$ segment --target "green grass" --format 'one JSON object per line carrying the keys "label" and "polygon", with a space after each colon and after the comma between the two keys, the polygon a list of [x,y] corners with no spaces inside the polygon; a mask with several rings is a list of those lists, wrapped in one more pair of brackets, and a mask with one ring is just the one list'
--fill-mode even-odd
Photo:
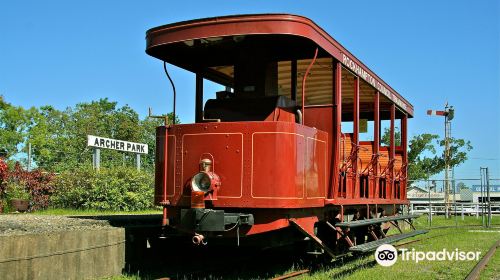
{"label": "green grass", "polygon": [[480,276],[480,279],[484,280],[495,279],[500,279],[500,248],[497,248],[497,250],[493,257],[492,257]]}
{"label": "green grass", "polygon": [[105,211],[89,209],[90,210],[70,209],[62,209],[57,208],[53,209],[42,210],[30,213],[28,214],[43,215],[65,215],[69,216],[86,215],[122,215],[145,214],[161,214],[161,210],[153,209],[137,211],[129,211],[131,212],[123,211]]}
{"label": "green grass", "polygon": [[[325,279],[399,279],[464,279],[476,264],[476,261],[423,261],[419,262],[398,260],[396,264],[390,267],[382,267],[377,264],[372,253],[363,256],[339,259],[327,264],[315,265],[309,274],[301,275],[298,279],[308,280]],[[458,216],[459,227],[442,228],[443,226],[455,226],[455,218],[446,219],[442,216],[434,216],[433,227],[442,227],[431,229],[428,234],[416,236],[400,242],[405,242],[415,239],[425,238],[418,242],[406,245],[405,248],[426,252],[431,251],[439,251],[446,249],[450,252],[457,248],[461,251],[481,251],[481,258],[489,249],[491,245],[500,239],[500,216],[494,216],[493,223],[496,228],[488,230],[477,226],[481,224],[481,220],[474,217],[467,217],[463,220]],[[243,279],[266,279],[264,275],[279,276],[287,273],[304,269],[304,264],[300,266],[291,266],[280,270],[270,263],[269,267],[265,266],[262,270],[270,274],[254,273],[247,277],[245,273],[238,274],[230,273],[224,276],[207,273],[207,279],[232,279],[236,277]],[[481,279],[500,279],[500,250],[498,250],[494,257],[481,275]],[[143,275],[133,274],[125,274],[121,276],[107,279],[120,280],[134,280],[143,278]],[[416,228],[428,228],[427,216],[423,216],[415,220]],[[243,268],[238,266],[230,269],[239,271]],[[146,279],[152,279],[146,275]]]}
{"label": "green grass", "polygon": [[[422,261],[418,263],[411,261],[402,261],[400,258],[396,264],[390,267],[384,267],[380,266],[375,262],[373,253],[354,260],[346,262],[333,263],[331,267],[325,268],[299,279],[464,279],[473,268],[477,262],[473,261]],[[426,252],[431,251],[439,251],[445,249],[452,252],[456,248],[462,251],[480,251],[482,256],[485,254],[493,243],[500,238],[500,232],[490,232],[486,233],[470,232],[470,229],[464,228],[448,228],[444,229],[434,229],[424,237],[439,236],[434,238],[423,240],[416,243],[406,245],[405,248]],[[498,271],[492,271],[493,276],[499,278]],[[448,235],[441,236],[443,233]]]}
{"label": "green grass", "polygon": [[[454,225],[463,226],[482,226],[482,221],[481,217],[477,218],[474,216],[464,216],[463,221],[460,215],[456,217],[452,216],[451,218],[446,219],[444,215],[437,216],[433,216],[432,219],[431,228],[441,227],[446,226],[456,226]],[[428,215],[425,214],[420,217],[414,221],[414,225],[418,228],[428,228],[429,226],[428,219]],[[500,216],[492,216],[492,226],[500,226]]]}

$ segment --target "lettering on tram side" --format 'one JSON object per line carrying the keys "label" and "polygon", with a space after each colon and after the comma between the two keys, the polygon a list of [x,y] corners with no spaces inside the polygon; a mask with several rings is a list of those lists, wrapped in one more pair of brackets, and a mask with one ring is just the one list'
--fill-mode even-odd
{"label": "lettering on tram side", "polygon": [[120,151],[129,152],[140,154],[148,154],[148,144],[130,142],[96,136],[91,135],[87,135],[87,146],[91,147],[107,149],[111,149]]}
{"label": "lettering on tram side", "polygon": [[370,84],[381,93],[386,96],[393,101],[396,105],[405,110],[407,110],[407,106],[396,94],[392,92],[388,89],[382,84],[374,78],[371,74],[366,71],[359,65],[350,58],[343,53],[342,54],[342,63],[348,67],[352,71],[357,75]]}

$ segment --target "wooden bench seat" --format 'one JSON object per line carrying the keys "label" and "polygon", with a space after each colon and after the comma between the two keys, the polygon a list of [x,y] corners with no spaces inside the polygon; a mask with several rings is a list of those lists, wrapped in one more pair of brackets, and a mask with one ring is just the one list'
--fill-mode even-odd
{"label": "wooden bench seat", "polygon": [[351,228],[381,223],[399,220],[404,220],[408,219],[409,220],[414,219],[420,216],[421,215],[414,214],[410,215],[401,215],[378,218],[360,220],[345,222],[336,223],[335,226],[340,227],[347,227]]}

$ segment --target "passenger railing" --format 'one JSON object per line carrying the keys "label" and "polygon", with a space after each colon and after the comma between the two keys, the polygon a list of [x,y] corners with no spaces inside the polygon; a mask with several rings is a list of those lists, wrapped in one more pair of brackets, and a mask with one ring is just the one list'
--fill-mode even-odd
{"label": "passenger railing", "polygon": [[378,161],[379,157],[384,156],[380,153],[375,153],[374,155],[373,153],[370,161],[363,171],[362,170],[361,174],[366,175],[370,175],[374,173],[374,170]]}

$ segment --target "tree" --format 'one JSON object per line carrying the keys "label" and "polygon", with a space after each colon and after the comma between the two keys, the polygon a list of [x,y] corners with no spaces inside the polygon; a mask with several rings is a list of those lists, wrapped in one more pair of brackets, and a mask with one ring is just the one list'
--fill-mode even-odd
{"label": "tree", "polygon": [[[154,165],[156,140],[154,127],[163,125],[163,120],[148,118],[140,120],[138,114],[128,105],[118,107],[116,102],[112,102],[105,98],[87,103],[79,103],[75,107],[60,111],[50,106],[40,107],[33,115],[33,124],[29,127],[27,140],[32,143],[34,160],[37,166],[46,170],[59,172],[76,168],[85,165],[90,165],[92,158],[92,149],[87,148],[87,135],[92,135],[134,142],[145,143],[149,145],[149,154],[141,157],[142,167],[148,170],[152,170]],[[133,165],[135,157],[123,152],[101,149],[101,163],[103,167],[110,166]],[[173,115],[169,114],[171,120]]]}
{"label": "tree", "polygon": [[[416,180],[427,179],[431,176],[444,171],[446,164],[444,153],[445,141],[437,135],[424,133],[424,134],[417,135],[410,139],[408,147],[408,172],[410,180]],[[467,160],[467,153],[473,148],[469,141],[462,139],[449,138],[450,150],[450,157],[449,164],[451,168],[459,166]],[[390,144],[390,130],[386,129],[380,142],[388,145]],[[396,146],[400,144],[400,132],[396,129],[395,134]],[[438,145],[442,151],[440,156],[437,152],[436,145]]]}
{"label": "tree", "polygon": [[[145,168],[153,169],[154,168],[156,140],[156,127],[164,125],[164,120],[157,118],[151,118],[147,117],[141,121],[140,125],[141,129],[141,138],[142,143],[148,144],[149,150],[148,155],[143,161]],[[173,113],[169,113],[167,116],[170,124],[172,124],[173,117]],[[180,120],[177,116],[175,119],[175,124],[180,124]]]}
{"label": "tree", "polygon": [[12,105],[4,100],[3,96],[0,95],[0,148],[4,149],[7,152],[6,159],[13,156],[20,152],[21,144],[23,143],[26,136],[27,130],[31,123],[31,119],[30,114],[36,109],[32,108],[27,110],[21,107]]}
{"label": "tree", "polygon": [[[381,143],[387,146],[390,146],[390,130],[389,128],[385,128],[384,132],[381,139]],[[400,146],[401,144],[401,133],[398,128],[395,128],[395,134],[394,132],[395,138],[394,136],[395,142],[395,146]]]}
{"label": "tree", "polygon": [[33,115],[33,121],[34,125],[29,128],[28,137],[26,141],[32,144],[33,148],[33,157],[38,167],[47,170],[57,170],[55,164],[65,162],[69,158],[66,156],[72,154],[71,144],[69,139],[71,132],[67,131],[71,127],[69,123],[70,116],[68,110],[64,111],[60,111],[50,106],[41,106]]}
{"label": "tree", "polygon": [[469,189],[464,182],[458,182],[456,186],[457,191]]}
{"label": "tree", "polygon": [[439,165],[437,156],[429,157],[427,155],[436,155],[436,150],[433,141],[439,138],[439,135],[427,134],[415,135],[409,142],[408,157],[408,169],[409,179],[411,180],[428,179],[432,175],[438,173],[442,170]]}

